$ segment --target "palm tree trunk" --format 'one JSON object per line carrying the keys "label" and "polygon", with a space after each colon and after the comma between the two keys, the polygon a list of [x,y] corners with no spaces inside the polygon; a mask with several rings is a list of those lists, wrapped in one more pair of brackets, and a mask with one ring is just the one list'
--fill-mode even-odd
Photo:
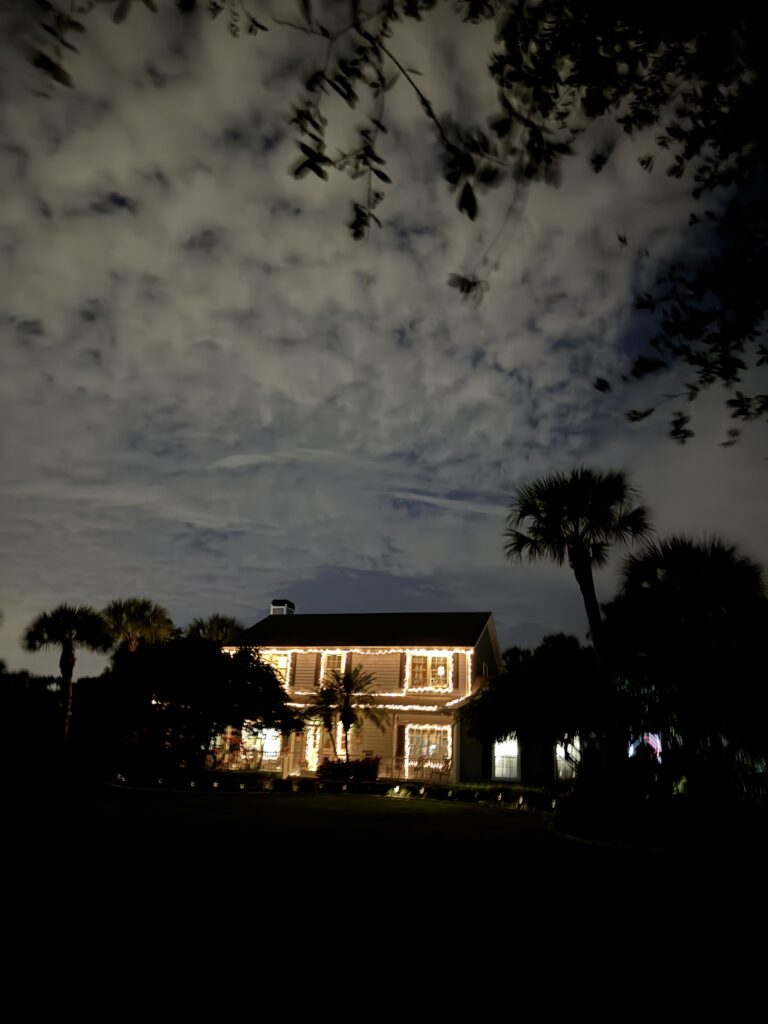
{"label": "palm tree trunk", "polygon": [[599,668],[602,672],[604,668],[603,630],[603,623],[599,605],[596,595],[591,567],[588,552],[577,549],[570,549],[569,554],[570,563],[583,598],[589,626],[589,631]]}
{"label": "palm tree trunk", "polygon": [[349,746],[348,742],[349,732],[349,728],[346,726],[344,726],[344,737],[345,753],[345,757],[347,765],[349,765]]}
{"label": "palm tree trunk", "polygon": [[599,689],[598,726],[597,766],[602,778],[600,784],[607,792],[611,786],[616,790],[620,787],[626,754],[626,738],[615,719],[615,696],[613,683],[607,662],[604,641],[604,626],[596,594],[590,561],[587,551],[569,551],[572,568],[583,597],[597,669],[597,680]]}
{"label": "palm tree trunk", "polygon": [[69,642],[65,642],[62,646],[62,651],[59,663],[62,681],[62,688],[64,700],[64,740],[68,739],[72,714],[73,698],[73,674],[75,662],[74,646]]}

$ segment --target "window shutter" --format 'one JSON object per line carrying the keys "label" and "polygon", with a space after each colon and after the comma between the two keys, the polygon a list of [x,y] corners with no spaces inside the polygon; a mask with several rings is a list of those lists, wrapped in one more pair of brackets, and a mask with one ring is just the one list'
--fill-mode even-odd
{"label": "window shutter", "polygon": [[453,659],[452,676],[453,690],[459,689],[459,661],[460,655],[457,653],[453,653]]}
{"label": "window shutter", "polygon": [[400,724],[397,728],[396,753],[396,758],[401,758],[405,756],[405,726]]}
{"label": "window shutter", "polygon": [[399,686],[400,689],[404,688],[405,682],[405,676],[407,655],[404,651],[400,656]]}

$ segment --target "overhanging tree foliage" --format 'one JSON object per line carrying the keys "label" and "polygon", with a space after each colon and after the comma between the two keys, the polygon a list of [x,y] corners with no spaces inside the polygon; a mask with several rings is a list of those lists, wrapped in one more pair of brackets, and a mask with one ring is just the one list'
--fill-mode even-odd
{"label": "overhanging tree foliage", "polygon": [[[559,182],[562,160],[577,151],[577,138],[599,120],[604,141],[586,155],[597,174],[606,166],[622,134],[655,133],[640,161],[645,170],[688,180],[692,199],[691,226],[701,257],[688,255],[658,272],[656,288],[637,297],[637,307],[655,315],[651,351],[637,357],[625,380],[644,377],[682,363],[692,371],[681,398],[688,402],[717,382],[731,389],[726,405],[737,422],[768,418],[768,393],[747,390],[742,377],[768,362],[763,332],[768,304],[768,207],[764,199],[768,145],[767,90],[759,6],[740,0],[722,6],[648,0],[617,4],[602,0],[358,0],[345,3],[299,0],[293,9],[254,0],[178,0],[177,9],[185,18],[208,15],[225,23],[232,35],[256,35],[259,48],[290,47],[298,32],[316,40],[316,63],[297,85],[293,117],[299,153],[293,172],[296,176],[346,174],[355,182],[349,230],[360,240],[376,225],[390,179],[386,166],[392,90],[408,89],[418,100],[431,133],[444,180],[457,197],[457,210],[474,221],[485,190],[503,183]],[[410,25],[448,10],[454,11],[456,32],[468,34],[473,25],[494,24],[494,40],[477,75],[491,75],[498,101],[481,124],[463,123],[453,111],[438,112],[419,73],[399,57],[402,35]],[[71,87],[73,79],[65,64],[97,0],[76,3],[8,0],[16,32],[23,38],[33,64],[53,82]],[[355,111],[358,122],[354,143],[338,150],[328,140],[339,100]],[[457,272],[448,281],[465,296],[481,295],[489,278]],[[693,434],[684,404],[672,413],[670,435],[682,443]],[[139,0],[105,0],[117,22],[125,19]],[[641,421],[654,411],[652,407],[628,412],[629,420]],[[599,391],[610,390],[612,383],[603,377],[594,382]],[[156,0],[140,0],[145,9],[159,10]],[[738,439],[738,425],[729,432],[728,445]],[[712,199],[703,213],[697,207],[706,196]]]}

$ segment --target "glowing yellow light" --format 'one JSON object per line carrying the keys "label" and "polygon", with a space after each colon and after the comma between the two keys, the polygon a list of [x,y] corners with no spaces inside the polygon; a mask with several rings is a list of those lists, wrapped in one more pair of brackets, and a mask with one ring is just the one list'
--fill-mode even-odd
{"label": "glowing yellow light", "polygon": [[[405,728],[405,743],[406,753],[405,762],[406,776],[410,776],[411,769],[415,767],[441,771],[445,771],[452,761],[452,727],[448,725],[434,725],[409,723]],[[426,760],[421,756],[417,759],[412,758],[411,753],[418,734],[426,734],[427,745]],[[439,742],[429,743],[430,733]],[[445,756],[441,757],[439,752],[440,748],[444,748],[446,752]],[[424,739],[419,745],[424,749]],[[437,739],[442,736],[442,740]]]}
{"label": "glowing yellow light", "polygon": [[305,732],[305,758],[308,770],[314,772],[316,771],[319,763],[320,739],[321,727],[317,726],[308,726]]}

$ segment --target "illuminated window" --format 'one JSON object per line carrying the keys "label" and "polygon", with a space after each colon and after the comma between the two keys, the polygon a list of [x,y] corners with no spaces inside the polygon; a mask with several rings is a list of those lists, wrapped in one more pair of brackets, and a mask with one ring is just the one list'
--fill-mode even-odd
{"label": "illuminated window", "polygon": [[557,778],[561,780],[568,780],[573,778],[576,767],[580,759],[580,741],[578,736],[576,736],[556,745],[556,762]]}
{"label": "illuminated window", "polygon": [[282,750],[282,736],[279,730],[267,728],[254,733],[244,731],[242,739],[242,745],[245,763],[255,768],[260,768],[264,769],[277,767],[280,761]]}
{"label": "illuminated window", "polygon": [[411,659],[410,684],[410,689],[426,689],[428,676],[428,658],[425,656],[413,656]]}
{"label": "illuminated window", "polygon": [[408,724],[406,728],[406,772],[408,776],[417,775],[425,770],[445,771],[450,768],[452,749],[452,726],[420,725]]}
{"label": "illuminated window", "polygon": [[279,679],[285,685],[289,684],[290,653],[268,652],[261,654],[261,660],[272,667]]}
{"label": "illuminated window", "polygon": [[320,681],[326,680],[332,670],[343,675],[346,667],[347,652],[335,652],[333,653],[323,653],[322,659]]}
{"label": "illuminated window", "polygon": [[408,689],[415,691],[434,692],[450,692],[453,688],[452,656],[448,655],[410,655],[407,671]]}
{"label": "illuminated window", "polygon": [[516,734],[512,734],[505,739],[494,744],[493,757],[494,764],[493,775],[494,779],[511,780],[519,780],[519,753],[518,742]]}

